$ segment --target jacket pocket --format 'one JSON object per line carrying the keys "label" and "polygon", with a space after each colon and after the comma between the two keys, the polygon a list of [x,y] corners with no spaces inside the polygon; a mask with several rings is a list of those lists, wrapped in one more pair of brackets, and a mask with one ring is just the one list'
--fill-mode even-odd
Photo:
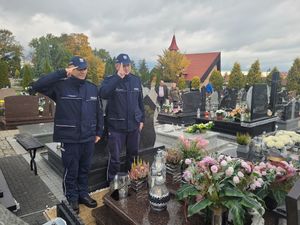
{"label": "jacket pocket", "polygon": [[78,138],[79,133],[78,128],[78,124],[77,126],[76,122],[65,120],[57,120],[56,122],[55,120],[54,130],[55,136],[64,139],[68,139],[77,140]]}

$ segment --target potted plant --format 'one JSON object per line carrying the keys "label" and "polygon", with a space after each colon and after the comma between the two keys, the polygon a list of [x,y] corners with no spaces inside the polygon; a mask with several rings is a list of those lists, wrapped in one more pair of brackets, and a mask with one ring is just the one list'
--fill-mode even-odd
{"label": "potted plant", "polygon": [[131,188],[136,191],[138,191],[143,188],[146,184],[147,177],[149,173],[149,163],[147,163],[141,159],[137,158],[138,159],[134,159],[134,161],[131,166],[131,170],[129,172],[129,176],[131,184]]}
{"label": "potted plant", "polygon": [[186,170],[184,171],[183,176],[187,183],[181,186],[181,187],[176,194],[178,200],[183,200],[188,208],[188,216],[192,216],[194,214],[207,209],[212,210],[212,225],[222,225],[222,212],[227,211],[232,215],[232,220],[234,225],[244,225],[245,212],[250,211],[255,211],[259,216],[263,216],[264,210],[260,198],[250,191],[249,186],[256,181],[253,172],[251,164],[238,158],[232,158],[228,156],[221,155],[217,157],[206,156],[201,160],[192,160]]}
{"label": "potted plant", "polygon": [[166,160],[166,171],[172,178],[173,182],[176,182],[181,180],[181,171],[182,153],[178,149],[174,148],[169,148],[171,149],[167,149]]}
{"label": "potted plant", "polygon": [[249,150],[249,144],[251,140],[251,136],[249,134],[237,133],[236,140],[238,145],[237,148],[237,156],[239,157],[248,158]]}
{"label": "potted plant", "polygon": [[216,111],[216,114],[217,120],[223,120],[226,114],[226,112],[224,110],[220,109]]}

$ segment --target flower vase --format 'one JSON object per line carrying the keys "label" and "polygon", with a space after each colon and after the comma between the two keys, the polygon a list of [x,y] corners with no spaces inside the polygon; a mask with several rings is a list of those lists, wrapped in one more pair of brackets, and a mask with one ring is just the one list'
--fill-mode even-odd
{"label": "flower vase", "polygon": [[166,163],[166,173],[172,178],[172,182],[175,183],[180,182],[181,178],[181,164],[176,164]]}
{"label": "flower vase", "polygon": [[224,118],[224,116],[222,115],[218,115],[217,113],[217,118],[216,116],[217,120],[223,120]]}
{"label": "flower vase", "polygon": [[130,185],[132,189],[136,192],[138,192],[143,189],[148,185],[145,184],[147,184],[146,180],[148,179],[144,178],[143,179],[135,180],[131,180]]}
{"label": "flower vase", "polygon": [[222,225],[222,215],[223,211],[221,207],[217,208],[213,208],[212,211],[212,220],[211,224],[214,225]]}

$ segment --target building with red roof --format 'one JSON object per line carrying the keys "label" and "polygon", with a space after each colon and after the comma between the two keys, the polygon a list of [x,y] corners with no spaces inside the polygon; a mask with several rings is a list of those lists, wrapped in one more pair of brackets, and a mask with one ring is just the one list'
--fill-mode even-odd
{"label": "building with red roof", "polygon": [[[221,52],[212,52],[210,53],[200,53],[188,54],[184,54],[190,62],[190,65],[184,70],[183,75],[184,76],[186,80],[192,80],[194,76],[200,77],[201,83],[201,85],[205,85],[208,83],[211,73],[215,70],[221,71]],[[169,48],[167,48],[171,51],[178,51],[179,49],[177,45],[175,36],[174,34]]]}

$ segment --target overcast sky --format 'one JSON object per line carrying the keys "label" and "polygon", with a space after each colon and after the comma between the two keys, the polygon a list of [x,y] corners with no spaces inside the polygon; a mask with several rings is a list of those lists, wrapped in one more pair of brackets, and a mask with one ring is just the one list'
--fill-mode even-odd
{"label": "overcast sky", "polygon": [[294,0],[150,0],[146,1],[142,0],[103,1],[99,0],[17,0],[0,0],[0,28],[12,31],[18,41],[28,50],[28,44],[32,38],[39,37],[51,33],[58,36],[62,33],[83,33],[89,36],[89,40],[92,48],[105,48],[113,57],[121,52],[126,52],[135,60],[145,58],[150,66],[154,64],[158,55],[162,54],[162,50],[169,47],[174,31],[181,53],[199,53],[221,51],[222,70],[231,70],[234,62],[239,62],[243,70],[248,70],[250,66],[256,59],[260,60],[262,71],[276,66],[282,71],[287,71],[291,66],[295,58],[300,56],[300,0]]}

